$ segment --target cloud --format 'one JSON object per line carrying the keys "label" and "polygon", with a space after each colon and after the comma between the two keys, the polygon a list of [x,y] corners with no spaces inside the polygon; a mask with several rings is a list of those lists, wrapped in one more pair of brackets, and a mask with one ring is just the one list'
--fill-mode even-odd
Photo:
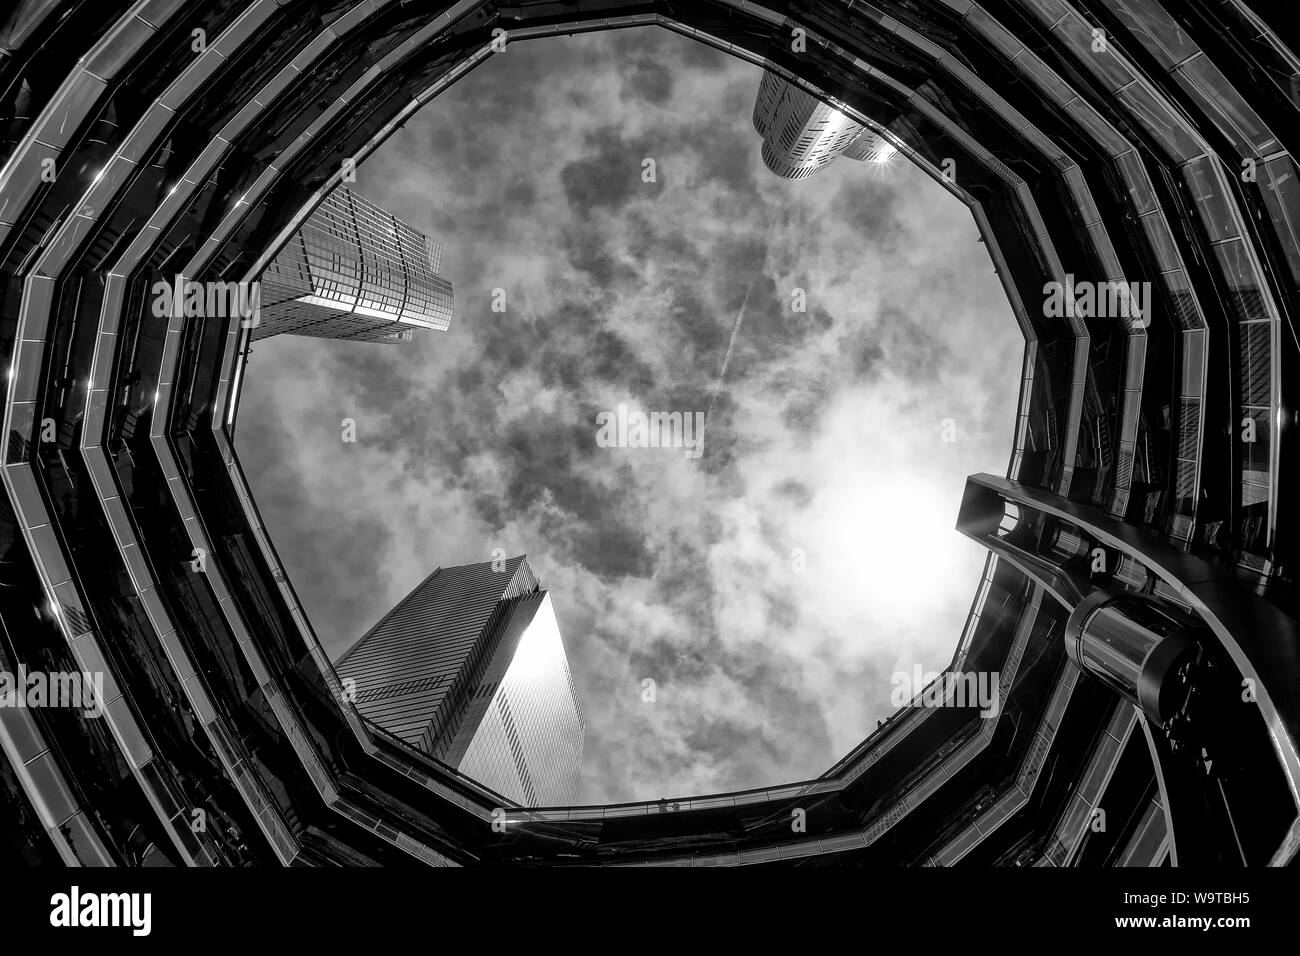
{"label": "cloud", "polygon": [[623,78],[621,90],[624,101],[634,105],[641,101],[661,107],[668,102],[672,94],[674,74],[663,64],[649,57],[640,57],[632,60]]}
{"label": "cloud", "polygon": [[[444,243],[443,270],[455,284],[457,313],[450,330],[395,347],[281,337],[258,344],[248,371],[236,440],[264,517],[323,643],[336,656],[433,568],[489,559],[494,548],[529,554],[555,604],[588,722],[583,800],[601,802],[746,788],[817,776],[887,716],[894,669],[940,668],[952,654],[978,581],[984,555],[952,529],[966,474],[1005,468],[1023,343],[968,211],[900,157],[884,168],[842,161],[801,184],[778,180],[763,167],[749,117],[760,76],[757,68],[662,30],[517,42],[439,97],[358,170],[358,191]],[[624,404],[645,410],[703,412],[717,390],[701,459],[674,449],[598,447],[595,414]],[[747,303],[724,378],[720,373],[742,302]],[[356,419],[358,442],[340,442],[342,418]],[[655,158],[658,183],[642,182],[643,158]],[[945,418],[957,422],[958,442],[940,441]],[[507,312],[491,311],[493,289],[506,290]],[[641,699],[645,679],[656,681],[655,702]]]}

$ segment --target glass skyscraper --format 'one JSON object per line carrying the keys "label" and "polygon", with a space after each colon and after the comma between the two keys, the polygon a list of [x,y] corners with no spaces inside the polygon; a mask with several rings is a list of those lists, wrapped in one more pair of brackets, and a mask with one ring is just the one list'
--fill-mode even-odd
{"label": "glass skyscraper", "polygon": [[852,120],[843,113],[773,73],[764,73],[755,104],[752,119],[755,130],[763,137],[761,155],[767,168],[782,178],[797,180],[808,178],[827,166],[841,155],[857,161],[883,162],[893,155],[895,149],[879,135]]}
{"label": "glass skyscraper", "polygon": [[269,265],[261,277],[261,311],[251,337],[255,340],[283,333],[383,343],[410,341],[415,329],[447,330],[453,314],[452,284],[439,273],[441,246],[374,203],[341,186],[328,196]]}
{"label": "glass skyscraper", "polygon": [[576,801],[582,757],[584,722],[549,593],[541,588],[524,555],[513,559],[435,570],[342,656],[336,667],[361,715],[425,753],[453,767],[516,802],[526,805],[560,805]]}

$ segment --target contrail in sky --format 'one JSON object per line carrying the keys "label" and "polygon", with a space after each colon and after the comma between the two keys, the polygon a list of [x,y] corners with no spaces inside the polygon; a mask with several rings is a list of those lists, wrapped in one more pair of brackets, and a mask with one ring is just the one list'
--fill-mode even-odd
{"label": "contrail in sky", "polygon": [[754,280],[751,278],[734,323],[727,349],[722,362],[718,378],[714,388],[706,414],[706,424],[711,415],[716,399],[724,380],[727,368],[733,353],[737,336],[743,321],[748,301]]}
{"label": "contrail in sky", "polygon": [[[756,276],[750,280],[735,320],[727,348],[722,362],[717,381],[709,402],[699,440],[702,446],[704,432],[711,417],[716,400],[724,381],[728,365],[732,357],[738,333],[743,322],[749,298]],[[774,217],[770,222],[765,234],[762,249],[766,251],[768,239],[775,221]]]}

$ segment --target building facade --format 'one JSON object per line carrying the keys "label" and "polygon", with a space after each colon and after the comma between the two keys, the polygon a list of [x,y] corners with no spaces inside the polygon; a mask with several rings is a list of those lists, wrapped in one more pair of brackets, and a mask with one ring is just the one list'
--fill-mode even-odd
{"label": "building facade", "polygon": [[752,119],[755,130],[762,137],[761,156],[768,169],[782,178],[797,180],[805,179],[825,168],[841,155],[851,160],[884,163],[895,153],[894,148],[882,137],[816,97],[772,73],[764,73],[756,99]]}
{"label": "building facade", "polygon": [[576,801],[580,777],[584,724],[550,595],[541,588],[525,556],[492,562],[435,570],[338,659],[337,671],[363,718],[520,805],[568,805]]}
{"label": "building facade", "polygon": [[[398,5],[195,1],[154,7],[49,1],[0,13],[0,345],[7,361],[0,531],[0,669],[104,672],[107,702],[98,722],[61,710],[0,708],[0,861],[9,864],[492,864],[1103,865],[1289,865],[1300,850],[1300,632],[1296,585],[1300,272],[1300,47],[1285,5],[1252,1],[1048,0],[765,4],[626,0]],[[243,477],[230,429],[249,329],[150,313],[146,292],[157,279],[255,280],[339,181],[339,156],[363,157],[475,63],[490,63],[495,29],[517,41],[615,27],[664,27],[746,58],[833,101],[852,122],[886,129],[901,152],[970,209],[1025,341],[1007,473],[973,477],[955,510],[959,528],[990,552],[949,671],[999,675],[997,713],[914,701],[818,778],[761,790],[604,807],[508,808],[498,828],[501,796],[381,729],[350,703],[296,596]],[[1043,291],[1072,281],[1151,283],[1144,315],[1048,314]],[[207,811],[205,833],[186,825],[195,807]],[[807,32],[807,51],[791,50],[791,28]],[[197,28],[211,39],[204,54],[190,48]]]}
{"label": "building facade", "polygon": [[440,273],[441,247],[428,237],[345,186],[332,191],[260,275],[260,313],[250,336],[254,341],[282,333],[390,344],[411,340],[416,329],[447,330],[453,315],[452,284]]}

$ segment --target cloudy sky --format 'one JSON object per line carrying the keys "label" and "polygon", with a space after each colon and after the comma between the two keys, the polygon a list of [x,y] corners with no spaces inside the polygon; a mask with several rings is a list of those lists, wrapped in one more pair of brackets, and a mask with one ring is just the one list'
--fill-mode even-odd
{"label": "cloudy sky", "polygon": [[[435,101],[359,168],[355,190],[444,243],[443,270],[456,288],[452,329],[396,347],[281,336],[255,346],[239,413],[237,443],[263,514],[320,638],[335,657],[435,567],[490,560],[496,548],[527,555],[552,595],[587,720],[582,802],[656,799],[815,778],[888,715],[895,672],[944,667],[954,650],[982,569],[983,552],[953,530],[966,474],[1006,471],[1023,343],[968,210],[899,156],[883,168],[842,160],[806,182],[785,182],[764,169],[750,117],[761,74],[757,68],[663,30],[651,29],[514,43]],[[595,416],[622,403],[646,411],[704,411],[718,388],[701,458],[691,460],[678,448],[600,448]],[[716,385],[742,303],[746,306],[721,388]],[[356,443],[341,441],[341,419],[356,419]],[[506,312],[492,312],[493,289],[505,289]],[[654,159],[656,182],[643,182],[644,159]],[[643,679],[655,680],[655,701],[643,702]],[[943,420],[955,422],[956,442],[943,442]]]}

